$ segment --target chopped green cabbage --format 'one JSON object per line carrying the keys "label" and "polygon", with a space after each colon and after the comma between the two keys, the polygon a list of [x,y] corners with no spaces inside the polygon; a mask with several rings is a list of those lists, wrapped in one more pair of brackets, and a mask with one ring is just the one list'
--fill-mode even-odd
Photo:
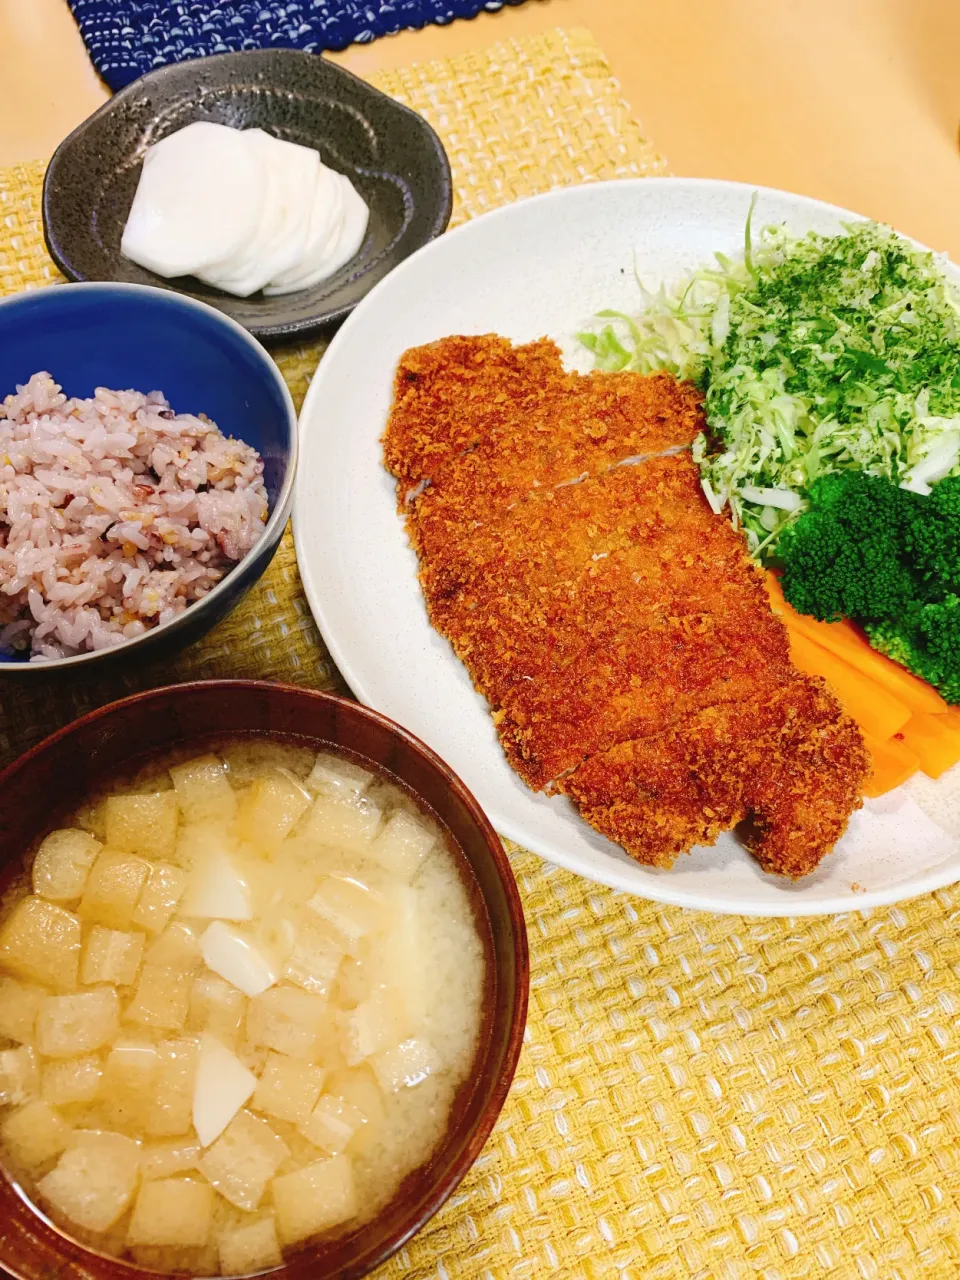
{"label": "chopped green cabbage", "polygon": [[921,494],[945,476],[960,473],[960,290],[946,277],[939,261],[880,224],[859,221],[838,235],[790,236],[782,226],[767,226],[753,239],[750,209],[743,257],[734,261],[717,253],[715,266],[694,271],[675,286],[651,292],[641,286],[643,306],[638,315],[600,312],[596,328],[579,336],[602,370],[665,370],[696,381],[704,391],[708,432],[693,445],[705,493],[715,512],[729,507],[758,558],[773,559],[780,532],[806,508],[806,489],[821,474],[850,468],[881,476]]}

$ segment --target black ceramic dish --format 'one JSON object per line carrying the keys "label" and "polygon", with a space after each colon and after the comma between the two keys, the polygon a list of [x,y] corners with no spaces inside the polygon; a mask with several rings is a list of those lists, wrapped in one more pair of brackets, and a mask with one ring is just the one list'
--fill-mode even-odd
{"label": "black ceramic dish", "polygon": [[[164,67],[141,78],[115,96],[62,142],[48,166],[43,191],[43,219],[47,247],[58,266],[73,281],[124,281],[175,289],[215,306],[262,339],[283,339],[315,332],[342,320],[372,287],[396,265],[445,229],[450,215],[452,192],[449,164],[439,139],[423,118],[341,68],[316,55],[281,49],[228,54]],[[119,246],[146,148],[171,132],[200,119],[243,128],[256,126],[281,138],[317,149],[324,163],[347,175],[370,206],[370,226],[356,257],[332,278],[308,290],[277,297],[234,298],[191,278],[166,281],[123,257]]]}

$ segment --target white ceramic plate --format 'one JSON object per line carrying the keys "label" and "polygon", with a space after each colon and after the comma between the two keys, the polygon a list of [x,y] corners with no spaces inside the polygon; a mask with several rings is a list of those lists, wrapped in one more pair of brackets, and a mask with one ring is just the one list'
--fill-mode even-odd
{"label": "white ceramic plate", "polygon": [[[394,370],[403,349],[451,334],[497,332],[519,342],[548,334],[559,342],[569,363],[589,368],[572,335],[602,307],[637,309],[634,263],[646,284],[670,280],[721,250],[734,255],[741,247],[752,187],[719,181],[647,178],[564,189],[509,206],[462,226],[415,253],[373,290],[336,335],[310,388],[302,413],[302,453],[295,508],[295,540],[307,597],[334,659],[358,698],[404,725],[436,750],[472,789],[500,833],[563,867],[596,881],[664,902],[724,912],[775,916],[830,913],[900,900],[960,879],[960,843],[949,834],[952,787],[944,780],[921,794],[922,809],[904,789],[866,805],[852,820],[847,835],[815,873],[796,885],[763,873],[732,835],[680,859],[670,872],[643,868],[581,821],[567,800],[532,794],[508,766],[497,742],[488,710],[447,642],[430,627],[416,577],[416,561],[395,508],[394,482],[382,466],[379,440],[389,411]],[[794,231],[834,231],[857,216],[803,197],[761,189],[755,225],[785,220]]]}

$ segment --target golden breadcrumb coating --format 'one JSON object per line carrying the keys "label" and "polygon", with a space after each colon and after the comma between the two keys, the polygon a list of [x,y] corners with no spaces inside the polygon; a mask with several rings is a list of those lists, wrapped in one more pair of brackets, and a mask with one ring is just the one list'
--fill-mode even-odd
{"label": "golden breadcrumb coating", "polygon": [[823,682],[802,675],[791,665],[786,630],[770,610],[761,575],[748,557],[742,535],[707,506],[688,447],[703,425],[698,392],[666,374],[571,374],[564,371],[557,348],[545,340],[521,346],[490,336],[450,338],[404,353],[396,376],[394,405],[383,441],[387,465],[394,473],[431,621],[451,642],[491,706],[502,746],[511,764],[530,786],[569,795],[588,822],[644,863],[667,866],[677,854],[734,826],[764,868],[794,877],[808,873],[841,836],[870,766],[858,730]]}
{"label": "golden breadcrumb coating", "polygon": [[766,870],[797,879],[811,872],[844,832],[851,812],[858,807],[867,764],[860,733],[821,679],[798,674],[778,688],[768,688],[752,698],[710,706],[651,737],[626,741],[593,757],[559,784],[589,823],[643,863],[670,866],[677,852],[694,844],[712,844],[721,832],[736,826],[742,840]]}

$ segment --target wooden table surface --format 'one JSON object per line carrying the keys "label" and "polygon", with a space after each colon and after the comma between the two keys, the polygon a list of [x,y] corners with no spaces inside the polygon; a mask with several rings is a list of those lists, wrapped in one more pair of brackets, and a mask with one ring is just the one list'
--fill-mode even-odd
{"label": "wooden table surface", "polygon": [[[957,144],[960,109],[960,3],[956,0],[664,0],[530,0],[524,5],[445,27],[407,33],[350,49],[334,58],[359,74],[456,53],[560,25],[589,27],[603,47],[637,117],[677,174],[722,177],[785,188],[827,200],[888,222],[960,260],[960,155]],[[62,137],[108,96],[90,65],[65,0],[0,0],[0,165],[48,156]]]}

